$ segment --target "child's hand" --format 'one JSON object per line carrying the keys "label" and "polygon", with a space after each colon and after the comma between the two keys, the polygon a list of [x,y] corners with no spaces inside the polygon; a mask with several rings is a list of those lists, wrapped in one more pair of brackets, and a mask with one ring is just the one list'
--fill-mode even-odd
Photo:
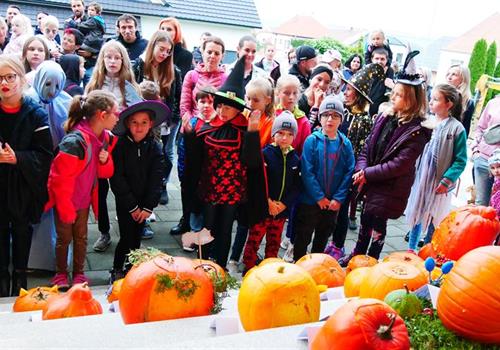
{"label": "child's hand", "polygon": [[99,154],[99,161],[101,164],[105,164],[107,161],[109,156],[109,152],[103,149],[102,149]]}
{"label": "child's hand", "polygon": [[330,202],[331,201],[326,198],[320,199],[317,203],[320,208],[320,209],[324,210],[329,208]]}
{"label": "child's hand", "polygon": [[328,210],[334,211],[338,211],[340,209],[341,203],[336,200],[332,199],[328,208]]}
{"label": "child's hand", "polygon": [[278,208],[275,201],[274,201],[269,198],[268,199],[269,215],[274,216],[278,215]]}
{"label": "child's hand", "polygon": [[248,120],[248,126],[247,130],[250,132],[254,131],[258,131],[259,124],[261,115],[261,113],[259,110],[255,110],[251,112],[251,113]]}
{"label": "child's hand", "polygon": [[191,119],[189,113],[187,112],[183,115],[182,120],[182,127],[183,133],[191,133],[193,130],[190,120]]}
{"label": "child's hand", "polygon": [[283,212],[287,207],[283,202],[279,201],[275,201],[276,205],[277,205],[278,213],[277,215]]}
{"label": "child's hand", "polygon": [[50,53],[51,56],[57,60],[62,56],[61,52],[60,52],[57,50],[51,50]]}
{"label": "child's hand", "polygon": [[144,210],[139,210],[139,214],[137,216],[136,222],[141,223],[142,223],[151,216],[151,213]]}
{"label": "child's hand", "polygon": [[392,89],[393,89],[395,85],[394,81],[390,78],[386,78],[384,82],[384,84],[387,88]]}
{"label": "child's hand", "polygon": [[313,93],[314,93],[314,102],[313,107],[319,108],[323,100],[325,95],[324,91],[319,88],[316,88]]}
{"label": "child's hand", "polygon": [[437,194],[446,194],[448,192],[448,188],[444,185],[441,183],[436,187],[435,192]]}
{"label": "child's hand", "polygon": [[8,143],[4,143],[4,144],[0,143],[0,163],[12,164],[13,165],[17,164],[17,158],[14,151],[13,150]]}

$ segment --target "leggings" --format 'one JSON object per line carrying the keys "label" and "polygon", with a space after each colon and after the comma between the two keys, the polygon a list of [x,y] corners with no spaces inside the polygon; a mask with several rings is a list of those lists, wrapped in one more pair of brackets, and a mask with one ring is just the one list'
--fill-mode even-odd
{"label": "leggings", "polygon": [[87,224],[89,213],[89,208],[77,210],[77,216],[75,222],[72,224],[62,223],[56,213],[56,230],[57,234],[56,247],[56,268],[58,273],[67,273],[68,248],[72,240],[73,242],[73,274],[83,273],[84,265],[86,256],[87,242]]}
{"label": "leggings", "polygon": [[387,223],[388,219],[369,214],[362,210],[360,230],[356,245],[353,251],[353,255],[366,254],[377,259],[378,259],[383,248],[387,229]]}
{"label": "leggings", "polygon": [[120,234],[120,238],[116,247],[114,256],[113,267],[114,271],[121,271],[125,266],[127,270],[130,266],[125,263],[127,253],[128,254],[133,250],[140,248],[142,232],[144,228],[145,222],[141,223],[137,223],[132,217],[128,210],[121,208],[117,202],[116,210],[117,208],[118,223]]}

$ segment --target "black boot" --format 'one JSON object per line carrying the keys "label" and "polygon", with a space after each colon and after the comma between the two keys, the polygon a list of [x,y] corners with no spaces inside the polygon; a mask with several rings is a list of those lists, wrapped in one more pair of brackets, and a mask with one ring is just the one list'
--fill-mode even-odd
{"label": "black boot", "polygon": [[0,271],[0,297],[9,297],[10,295],[10,276],[9,271],[5,270],[1,270],[3,271]]}
{"label": "black boot", "polygon": [[170,234],[173,235],[180,235],[186,232],[190,232],[189,218],[186,219],[184,215],[183,215],[177,225],[171,229]]}
{"label": "black boot", "polygon": [[19,296],[20,289],[23,288],[27,290],[27,276],[26,271],[16,270],[15,270],[12,275],[12,287],[11,296]]}
{"label": "black boot", "polygon": [[169,202],[169,198],[167,190],[167,186],[165,184],[162,190],[159,202],[159,204],[163,205],[167,205]]}

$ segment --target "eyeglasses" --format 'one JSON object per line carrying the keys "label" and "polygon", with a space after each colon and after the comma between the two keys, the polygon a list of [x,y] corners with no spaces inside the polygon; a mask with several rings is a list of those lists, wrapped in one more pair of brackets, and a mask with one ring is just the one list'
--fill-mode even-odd
{"label": "eyeglasses", "polygon": [[17,74],[13,73],[9,73],[11,74],[5,74],[7,75],[0,76],[0,82],[1,84],[4,80],[8,83],[14,83],[17,77]]}
{"label": "eyeglasses", "polygon": [[336,113],[325,113],[321,115],[321,118],[326,119],[330,118],[335,119],[340,119],[343,117]]}

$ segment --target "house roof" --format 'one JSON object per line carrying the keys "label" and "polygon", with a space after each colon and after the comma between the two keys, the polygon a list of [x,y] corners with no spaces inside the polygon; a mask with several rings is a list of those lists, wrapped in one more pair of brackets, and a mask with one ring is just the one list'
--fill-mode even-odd
{"label": "house roof", "polygon": [[332,37],[332,31],[311,16],[301,16],[297,15],[282,24],[278,27],[272,30],[274,33],[296,37],[311,39],[314,39],[326,37]]}
{"label": "house roof", "polygon": [[500,22],[500,13],[497,12],[492,15],[459,37],[454,40],[445,47],[444,50],[449,51],[471,54],[476,41],[483,38],[489,43],[495,41],[500,44],[500,31],[498,25]]}
{"label": "house roof", "polygon": [[[259,16],[253,0],[241,0],[237,1],[227,0],[167,0],[165,5],[151,3],[151,0],[98,0],[103,7],[105,20],[108,14],[115,15],[114,20],[119,15],[126,13],[130,13],[138,16],[175,17],[180,19],[239,26],[254,28],[260,28],[261,24]],[[10,3],[15,3],[19,5],[24,13],[31,14],[27,10],[31,7],[39,7],[43,8],[57,16],[60,14],[55,12],[51,9],[60,8],[66,9],[64,17],[58,17],[60,20],[69,16],[66,11],[70,14],[69,0],[7,0],[1,7],[6,6]],[[111,21],[112,27],[114,30],[114,21]]]}

